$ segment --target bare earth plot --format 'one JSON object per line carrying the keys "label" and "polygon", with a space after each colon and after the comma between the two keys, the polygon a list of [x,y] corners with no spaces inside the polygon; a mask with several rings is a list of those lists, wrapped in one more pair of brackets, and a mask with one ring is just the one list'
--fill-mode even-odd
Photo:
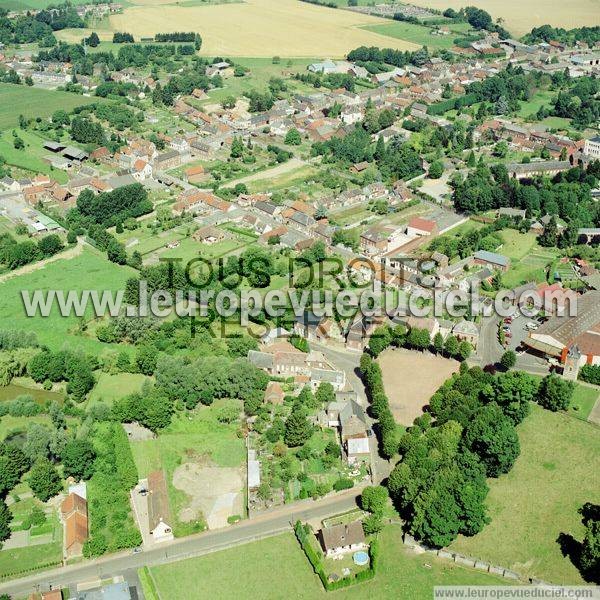
{"label": "bare earth plot", "polygon": [[176,469],[173,475],[173,485],[187,494],[190,498],[190,504],[181,510],[178,517],[181,522],[188,522],[197,520],[201,514],[205,517],[209,530],[227,526],[227,517],[243,514],[243,495],[242,490],[244,483],[240,468],[228,468],[212,466],[204,466],[200,464],[188,462],[181,465]]}
{"label": "bare earth plot", "polygon": [[342,57],[350,50],[361,45],[391,47],[401,49],[418,49],[416,44],[374,33],[360,28],[361,26],[385,23],[385,20],[348,11],[330,9],[293,0],[247,0],[241,4],[228,4],[204,6],[178,6],[150,0],[136,0],[134,6],[125,9],[123,13],[110,16],[110,26],[113,31],[129,31],[137,38],[151,36],[159,32],[196,31],[202,35],[203,41],[201,53],[212,56],[236,56],[271,57],[275,55],[287,57]]}
{"label": "bare earth plot", "polygon": [[397,423],[407,426],[412,425],[414,419],[422,414],[423,407],[427,405],[432,395],[451,374],[458,371],[458,363],[453,360],[430,354],[402,349],[387,349],[377,359],[382,371],[384,387],[388,397],[391,411]]}
{"label": "bare earth plot", "polygon": [[[522,36],[533,28],[546,24],[567,29],[584,26],[591,26],[598,23],[599,7],[597,0],[571,0],[567,2],[559,0],[477,0],[476,6],[489,12],[495,20],[499,18],[504,20],[503,26],[514,35]],[[449,8],[459,9],[466,5],[464,0],[411,0],[412,4],[442,10]]]}

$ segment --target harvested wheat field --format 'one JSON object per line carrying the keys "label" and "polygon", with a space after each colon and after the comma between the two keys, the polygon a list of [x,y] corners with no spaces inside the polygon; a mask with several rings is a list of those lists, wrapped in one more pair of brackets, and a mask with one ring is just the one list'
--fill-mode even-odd
{"label": "harvested wheat field", "polygon": [[194,31],[200,33],[203,39],[201,54],[212,56],[297,57],[342,57],[350,50],[361,45],[394,47],[400,49],[418,49],[417,45],[364,30],[361,26],[385,23],[385,20],[344,10],[334,10],[294,0],[247,0],[243,3],[200,6],[182,6],[150,0],[134,0],[136,5],[126,8],[123,13],[110,16],[110,23],[112,31],[128,31],[138,38],[151,36],[159,32]]}
{"label": "harvested wheat field", "polygon": [[403,349],[387,349],[377,359],[382,371],[383,380],[385,391],[388,397],[391,411],[397,423],[407,426],[411,425],[416,417],[420,416],[432,395],[451,374],[458,371],[459,362],[436,355]]}
{"label": "harvested wheat field", "polygon": [[503,26],[515,36],[522,36],[533,28],[546,24],[567,29],[584,26],[592,26],[600,24],[600,3],[596,0],[525,0],[517,2],[513,0],[480,0],[470,3],[460,0],[411,0],[411,4],[437,9],[442,11],[448,8],[459,9],[470,4],[487,11],[495,20],[501,18]]}

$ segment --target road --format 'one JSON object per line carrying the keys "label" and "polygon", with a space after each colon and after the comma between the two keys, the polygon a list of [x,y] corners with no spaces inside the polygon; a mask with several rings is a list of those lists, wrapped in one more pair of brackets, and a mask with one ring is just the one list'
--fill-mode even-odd
{"label": "road", "polygon": [[361,489],[354,488],[314,502],[310,500],[285,506],[221,530],[210,531],[165,543],[158,548],[136,554],[129,551],[38,573],[0,584],[0,594],[5,593],[15,596],[26,596],[34,590],[47,591],[51,584],[53,588],[72,586],[78,582],[93,580],[98,578],[105,579],[116,575],[127,574],[140,567],[159,565],[214,552],[219,550],[257,540],[291,530],[291,524],[299,519],[303,521],[318,520],[341,513],[354,508]]}

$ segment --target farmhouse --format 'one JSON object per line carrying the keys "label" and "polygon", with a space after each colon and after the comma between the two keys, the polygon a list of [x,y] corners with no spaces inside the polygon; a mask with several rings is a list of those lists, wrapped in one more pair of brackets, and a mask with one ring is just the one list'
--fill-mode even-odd
{"label": "farmhouse", "polygon": [[61,505],[61,515],[65,530],[64,539],[64,549],[67,557],[82,556],[83,546],[88,536],[88,524],[87,501],[81,496],[75,493],[70,493]]}
{"label": "farmhouse", "polygon": [[149,532],[156,543],[173,539],[172,529],[168,524],[170,521],[170,510],[164,471],[153,471],[148,476],[148,520]]}
{"label": "farmhouse", "polygon": [[360,550],[365,550],[367,546],[361,520],[346,524],[342,524],[321,529],[319,536],[323,550],[328,558],[340,557],[344,554]]}
{"label": "farmhouse", "polygon": [[510,266],[510,259],[503,255],[483,250],[478,250],[474,256],[474,263],[477,264],[487,266],[506,272]]}

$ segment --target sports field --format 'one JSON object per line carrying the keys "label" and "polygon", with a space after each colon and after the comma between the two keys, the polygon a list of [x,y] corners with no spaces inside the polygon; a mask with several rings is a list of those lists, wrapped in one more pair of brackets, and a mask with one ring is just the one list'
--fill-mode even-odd
{"label": "sports field", "polygon": [[417,49],[417,45],[364,30],[360,26],[382,24],[385,20],[348,11],[336,10],[292,0],[247,0],[241,4],[202,5],[184,6],[150,0],[135,0],[135,5],[125,9],[123,13],[110,16],[110,24],[113,31],[130,31],[136,38],[151,36],[158,32],[197,31],[203,36],[202,54],[223,56],[288,57],[312,57],[316,54],[324,58],[342,57],[351,49],[362,45],[373,46],[386,46],[402,49]]}
{"label": "sports field", "polygon": [[481,533],[471,538],[460,537],[452,546],[453,550],[512,569],[524,575],[537,577],[552,583],[565,584],[583,584],[580,574],[570,560],[562,555],[559,535],[571,536],[580,541],[584,532],[577,511],[585,502],[598,502],[599,494],[598,474],[600,470],[600,428],[561,413],[553,413],[534,406],[531,415],[517,428],[522,451],[511,472],[494,480],[489,480],[490,492],[486,501],[492,521]]}
{"label": "sports field", "polygon": [[98,98],[91,98],[71,93],[33,88],[28,86],[0,83],[0,131],[18,125],[19,113],[27,117],[47,117],[57,110],[61,109],[67,111],[79,106],[102,100]]}
{"label": "sports field", "polygon": [[[522,36],[533,28],[544,24],[548,24],[566,29],[597,24],[598,20],[598,0],[572,0],[568,2],[560,0],[478,0],[476,6],[489,12],[495,21],[499,18],[503,19],[503,25],[514,35]],[[457,10],[465,6],[464,0],[411,0],[412,4],[443,11],[448,8],[453,8]]]}

